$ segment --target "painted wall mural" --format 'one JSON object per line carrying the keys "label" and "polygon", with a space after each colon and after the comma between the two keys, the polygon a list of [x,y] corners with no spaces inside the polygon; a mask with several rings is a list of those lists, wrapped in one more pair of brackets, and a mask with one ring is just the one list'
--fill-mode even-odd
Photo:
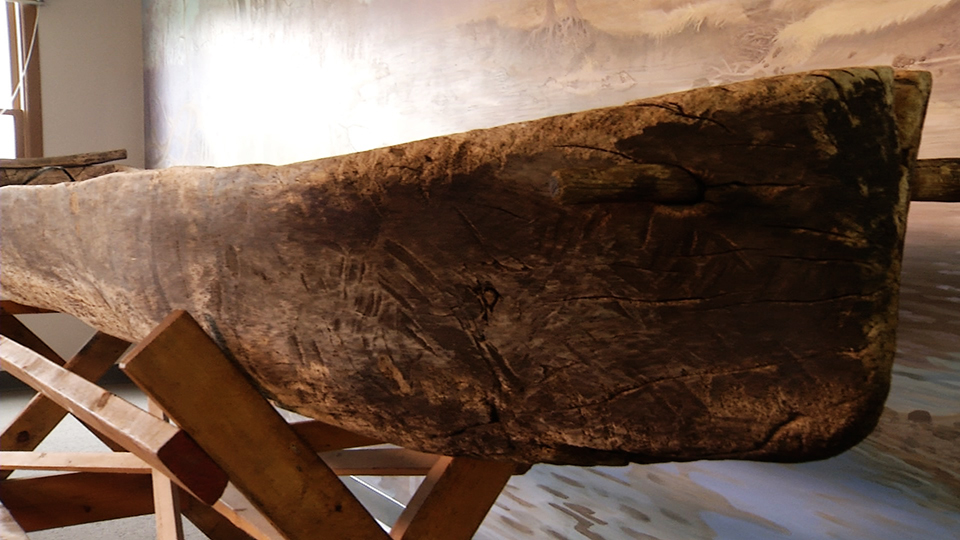
{"label": "painted wall mural", "polygon": [[342,154],[439,135],[604,106],[691,88],[786,72],[853,65],[891,65],[931,70],[936,80],[923,151],[925,158],[956,154],[956,127],[960,122],[960,3],[955,0],[703,0],[683,2],[672,0],[457,0],[312,0],[187,0],[172,2],[149,0],[144,2],[148,97],[149,165],[283,163]]}
{"label": "painted wall mural", "polygon": [[[148,159],[150,167],[294,162],[630,101],[659,94],[780,73],[849,65],[891,65],[932,71],[935,84],[920,154],[924,158],[960,156],[960,0],[406,0],[144,0]],[[483,525],[478,538],[605,538],[670,539],[693,538],[838,538],[861,539],[956,538],[960,529],[960,204],[915,203],[911,209],[903,273],[898,352],[891,395],[877,431],[855,449],[828,461],[796,465],[719,462],[586,469],[539,466],[512,481]],[[414,489],[411,480],[370,480],[401,499]]]}

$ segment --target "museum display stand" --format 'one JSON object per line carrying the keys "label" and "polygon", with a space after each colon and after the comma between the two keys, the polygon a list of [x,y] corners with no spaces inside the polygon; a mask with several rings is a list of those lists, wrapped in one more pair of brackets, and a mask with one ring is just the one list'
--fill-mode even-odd
{"label": "museum display stand", "polygon": [[[81,351],[65,362],[13,315],[43,311],[4,301],[0,326],[0,360],[2,368],[38,392],[0,437],[0,538],[26,539],[26,532],[155,513],[158,539],[183,539],[181,514],[211,539],[348,539],[470,539],[511,476],[524,471],[517,464],[431,455],[383,445],[378,441],[317,421],[288,422],[256,389],[245,374],[185,311],[174,312],[131,351],[127,342],[102,333],[95,334]],[[397,521],[388,527],[378,522],[336,476],[341,475],[426,476]],[[35,451],[38,445],[69,412],[112,449],[113,453],[56,453]],[[140,409],[95,383],[119,360],[121,370],[148,396],[149,410]],[[61,471],[51,476],[9,478],[14,470]]]}

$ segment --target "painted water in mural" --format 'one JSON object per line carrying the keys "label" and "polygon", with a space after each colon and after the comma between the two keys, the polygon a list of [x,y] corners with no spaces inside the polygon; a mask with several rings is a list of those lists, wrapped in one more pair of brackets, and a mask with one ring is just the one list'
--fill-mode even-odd
{"label": "painted water in mural", "polygon": [[[934,91],[924,132],[921,158],[960,156],[960,0],[460,0],[303,0],[144,0],[149,164],[155,167],[189,164],[286,163],[357,151],[434,136],[604,106],[670,92],[781,73],[853,65],[888,65],[932,71]],[[863,539],[960,538],[960,204],[914,203],[909,217],[894,384],[878,430],[860,445],[835,459],[800,465],[715,462],[610,468],[537,467],[512,481],[485,522],[477,538],[685,539],[690,538],[828,538]],[[410,480],[392,480],[380,486],[402,500],[414,486]]]}

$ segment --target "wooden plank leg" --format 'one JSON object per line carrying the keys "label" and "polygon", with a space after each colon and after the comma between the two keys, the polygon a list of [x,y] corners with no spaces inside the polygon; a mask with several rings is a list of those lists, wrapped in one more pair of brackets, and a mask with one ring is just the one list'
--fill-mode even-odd
{"label": "wooden plank leg", "polygon": [[[0,435],[0,449],[7,451],[26,451],[35,449],[42,441],[59,423],[68,412],[43,394],[37,394]],[[129,347],[130,343],[98,331],[80,351],[62,367],[89,381],[96,381],[109,370]],[[12,471],[7,470],[0,472],[0,479],[7,478]]]}
{"label": "wooden plank leg", "polygon": [[85,423],[95,428],[204,501],[212,504],[222,494],[227,482],[226,475],[186,433],[53,363],[30,350],[4,337],[0,337],[0,365],[13,375],[45,395]]}
{"label": "wooden plank leg", "polygon": [[155,518],[158,540],[184,540],[182,522],[180,514],[180,500],[178,488],[172,481],[157,470],[151,472],[153,493]]}
{"label": "wooden plank leg", "polygon": [[[235,524],[223,513],[197,499],[185,491],[181,490],[181,494],[182,514],[189,520],[205,535],[211,540],[274,540],[271,538],[251,535]],[[215,504],[218,506],[222,505],[222,499]]]}
{"label": "wooden plank leg", "polygon": [[[156,469],[151,472],[157,533],[157,540],[184,540],[182,522],[180,514],[180,500],[179,491],[173,482]],[[148,400],[148,411],[155,416],[166,422],[167,420],[159,406],[152,400]]]}
{"label": "wooden plank leg", "polygon": [[301,439],[307,443],[317,453],[343,449],[382,444],[382,441],[363,436],[317,420],[307,420],[290,423],[289,424]]}
{"label": "wooden plank leg", "polygon": [[442,457],[432,468],[391,530],[390,535],[393,540],[470,540],[511,476],[517,471],[517,465],[512,463],[485,461],[463,458]]}
{"label": "wooden plank leg", "polygon": [[1,502],[0,505],[0,538],[7,540],[29,540],[26,533],[13,516]]}
{"label": "wooden plank leg", "polygon": [[17,451],[13,452],[1,451],[0,456],[0,470],[7,472],[18,470],[25,470],[89,472],[105,472],[135,474],[150,474],[152,470],[142,459],[128,452],[111,453],[102,452],[94,453],[23,452]]}
{"label": "wooden plank leg", "polygon": [[234,525],[247,533],[256,540],[277,540],[285,538],[249,501],[236,487],[230,484],[219,502],[215,504],[213,508],[231,521]]}
{"label": "wooden plank leg", "polygon": [[153,512],[153,506],[149,474],[97,473],[69,473],[61,475],[5,480],[0,483],[0,499],[24,530],[29,532],[149,514]]}
{"label": "wooden plank leg", "polygon": [[132,351],[122,363],[121,368],[146,394],[157,401],[169,417],[192,436],[228,474],[231,480],[274,526],[291,540],[312,539],[322,536],[333,538],[367,540],[387,537],[380,526],[321,460],[248,380],[246,374],[231,362],[188,314],[181,311],[172,314]]}

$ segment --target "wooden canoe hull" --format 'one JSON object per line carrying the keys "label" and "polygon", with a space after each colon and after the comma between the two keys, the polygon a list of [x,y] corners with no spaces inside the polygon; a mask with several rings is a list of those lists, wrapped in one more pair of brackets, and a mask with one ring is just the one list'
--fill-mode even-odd
{"label": "wooden canoe hull", "polygon": [[[130,340],[140,340],[173,309],[187,309],[273,400],[297,412],[404,446],[447,454],[519,461],[589,464],[724,458],[799,460],[829,456],[858,442],[876,424],[888,387],[894,351],[899,270],[912,167],[930,81],[922,75],[898,75],[886,68],[859,68],[784,76],[697,90],[601,109],[291,165],[172,169],[114,174],[77,184],[2,188],[2,294],[5,299],[73,313],[99,329]],[[679,169],[697,185],[694,198],[676,203],[637,201],[572,203],[557,196],[557,171],[606,169],[637,164]],[[897,77],[911,82],[914,101],[899,99]]]}

